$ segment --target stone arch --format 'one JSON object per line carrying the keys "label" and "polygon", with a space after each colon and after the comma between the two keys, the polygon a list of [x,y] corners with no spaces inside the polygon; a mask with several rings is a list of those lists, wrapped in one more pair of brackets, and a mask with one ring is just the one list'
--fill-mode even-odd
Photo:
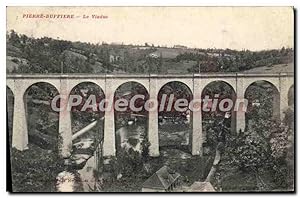
{"label": "stone arch", "polygon": [[57,91],[59,95],[60,93],[60,82],[56,80],[45,80],[39,79],[35,81],[31,80],[25,80],[24,83],[26,85],[25,92],[31,87],[36,84],[43,83],[48,84],[55,88]]}
{"label": "stone arch", "polygon": [[96,86],[100,89],[103,94],[105,93],[104,90],[105,87],[104,87],[101,82],[100,84],[95,80],[74,80],[76,81],[71,80],[70,79],[69,84],[71,88],[69,90],[68,97],[69,97],[71,93],[76,87],[81,86],[83,85],[81,84],[90,84]]}
{"label": "stone arch", "polygon": [[12,146],[12,136],[13,126],[14,102],[14,94],[10,87],[8,86],[6,86],[6,104],[7,122],[7,129],[8,145],[10,149]]}
{"label": "stone arch", "polygon": [[234,95],[236,91],[233,85],[228,82],[229,81],[223,80],[214,80],[209,82],[204,86],[204,87],[201,94],[203,93],[204,89],[208,87],[214,85],[212,84],[220,83],[224,84],[229,87],[230,87],[230,88],[234,93]]}
{"label": "stone arch", "polygon": [[257,80],[248,85],[244,93],[244,98],[248,100],[248,104],[246,114],[245,112],[246,124],[246,130],[251,124],[253,119],[259,115],[259,113],[264,111],[266,112],[268,111],[270,115],[266,115],[266,117],[272,117],[272,119],[280,119],[280,94],[278,88],[271,82],[267,80]]}
{"label": "stone arch", "polygon": [[244,84],[243,83],[244,90],[243,90],[244,92],[240,95],[245,95],[247,89],[252,85],[257,82],[258,82],[262,81],[271,85],[279,92],[280,88],[279,82],[279,78],[277,77],[275,78],[271,77],[273,78],[269,77],[271,78],[245,78],[243,82]]}
{"label": "stone arch", "polygon": [[14,94],[12,95],[15,95],[14,90],[14,86],[12,81],[7,82],[9,81],[7,81],[6,86],[9,90],[10,91]]}
{"label": "stone arch", "polygon": [[219,78],[215,79],[217,78],[212,79],[209,78],[205,79],[201,79],[201,87],[203,87],[203,89],[208,86],[215,82],[220,82],[226,84],[231,87],[234,92],[236,92],[236,79],[234,78]]}
{"label": "stone arch", "polygon": [[[77,147],[79,145],[85,141],[89,142],[95,145],[95,149],[97,149],[102,155],[102,147],[104,139],[104,129],[105,111],[100,108],[101,101],[105,99],[105,94],[103,90],[96,81],[86,80],[88,81],[72,82],[73,86],[68,93],[68,107],[72,99],[74,101],[78,99],[70,98],[71,95],[79,96],[81,100],[80,104],[70,107],[71,111],[71,129],[73,136],[73,146]],[[78,135],[78,132],[83,132],[82,135]],[[77,148],[73,151],[79,152]],[[86,131],[82,131],[85,127]],[[90,106],[84,106],[88,104]],[[96,104],[93,103],[95,100]],[[80,153],[74,153],[77,154],[82,154]]]}
{"label": "stone arch", "polygon": [[[141,152],[141,145],[143,141],[148,141],[148,134],[149,130],[148,125],[149,113],[145,107],[145,103],[149,98],[149,93],[143,82],[143,84],[138,81],[133,80],[131,81],[127,81],[121,84],[115,89],[114,94],[114,103],[119,99],[128,101],[128,107],[123,110],[118,110],[114,108],[115,126],[115,147],[117,155],[121,150],[121,148],[125,150],[131,148],[136,151]],[[137,95],[142,95],[144,96],[143,100],[142,98],[137,99],[133,106],[140,109],[134,110],[129,107],[131,99]]]}
{"label": "stone arch", "polygon": [[[182,150],[190,152],[192,147],[193,121],[193,112],[189,110],[188,104],[193,100],[193,92],[190,86],[180,80],[173,80],[166,83],[162,85],[158,91],[157,98],[158,104],[158,124],[159,146],[162,147],[170,148],[174,147]],[[179,111],[174,108],[175,102],[179,99],[187,99],[188,103],[182,109],[182,111]],[[165,99],[163,99],[163,94],[166,94]],[[167,102],[162,102],[165,100]]]}
{"label": "stone arch", "polygon": [[36,145],[44,149],[57,151],[58,147],[59,127],[59,114],[51,108],[51,104],[52,100],[55,96],[59,94],[59,90],[53,84],[46,81],[39,81],[30,83],[23,94],[23,98],[25,110],[25,115],[27,124],[28,134],[28,142]]}
{"label": "stone arch", "polygon": [[146,89],[149,94],[149,79],[147,78],[128,78],[124,79],[106,79],[106,80],[111,82],[111,85],[110,90],[107,91],[112,91],[114,93],[118,88],[124,84],[130,82],[128,83],[133,83],[133,82],[141,85]]}
{"label": "stone arch", "polygon": [[166,85],[173,82],[178,82],[184,85],[188,88],[189,88],[189,90],[193,95],[193,89],[194,91],[193,84],[193,79],[191,78],[158,78],[157,81],[157,88],[156,86],[157,91],[156,95],[158,95],[161,89]]}
{"label": "stone arch", "polygon": [[[220,127],[224,127],[224,130],[222,130],[223,136],[225,139],[228,134],[223,132],[227,129],[229,133],[234,134],[236,133],[236,113],[235,109],[236,93],[234,87],[226,81],[222,80],[215,80],[217,81],[212,81],[207,84],[203,89],[201,93],[201,98],[209,97],[211,100],[207,104],[207,110],[203,109],[206,105],[202,102],[202,120],[203,136],[205,144],[210,147],[214,147],[217,143],[215,137],[217,137],[219,132]],[[223,103],[222,101],[228,100],[229,98],[232,102],[232,107],[230,108],[230,102]],[[220,106],[225,107],[225,109],[220,108]],[[213,129],[216,127],[216,130]],[[224,111],[226,108],[226,112]],[[216,131],[218,132],[215,134]]]}
{"label": "stone arch", "polygon": [[68,79],[67,81],[69,88],[69,93],[66,94],[69,96],[71,91],[76,87],[79,85],[79,86],[83,83],[93,84],[98,86],[98,88],[99,86],[104,93],[105,89],[105,80],[99,79],[100,80],[96,79]]}

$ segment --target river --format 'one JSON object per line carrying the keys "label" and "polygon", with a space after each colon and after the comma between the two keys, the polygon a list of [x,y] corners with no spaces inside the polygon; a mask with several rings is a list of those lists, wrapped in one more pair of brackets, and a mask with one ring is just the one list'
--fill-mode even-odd
{"label": "river", "polygon": [[[96,191],[101,191],[101,180],[102,182],[101,173],[96,175],[100,175],[100,178],[95,175],[96,171],[100,169],[97,166],[97,161],[101,155],[99,155],[99,152],[95,152],[86,162],[83,168],[79,170],[66,170],[58,174],[57,179],[57,191],[62,192],[72,192],[81,191],[85,192]],[[117,148],[127,149],[131,148],[136,151],[141,152],[141,143],[143,139],[143,134],[147,133],[146,132],[146,128],[141,124],[134,124],[122,127],[116,131],[116,142]]]}
{"label": "river", "polygon": [[[93,156],[92,154],[82,169],[78,170],[70,171],[64,171],[58,175],[57,190],[63,192],[67,191],[68,192],[82,191],[86,192],[95,191],[101,191],[102,174],[98,172],[99,177],[94,174],[100,169],[97,166],[97,160],[100,156],[95,151]],[[132,123],[132,124],[119,128],[116,132],[116,149],[123,149],[127,150],[131,148],[136,151],[141,152],[141,144],[143,140],[147,133],[147,129],[144,124],[140,123]],[[188,138],[189,130],[185,128],[173,126],[171,131],[166,131],[161,129],[159,136],[160,142],[165,144],[162,146],[168,146],[168,142],[169,142],[169,146],[174,146],[172,145],[181,141],[181,145],[188,145]],[[183,159],[190,158],[190,156],[183,152],[182,153],[178,152],[179,156],[175,155],[171,157],[169,152],[162,151],[162,155],[170,158],[170,162],[174,160],[173,158],[177,159],[179,158]],[[98,163],[98,166],[102,166],[103,164]],[[170,139],[168,141],[164,139]]]}

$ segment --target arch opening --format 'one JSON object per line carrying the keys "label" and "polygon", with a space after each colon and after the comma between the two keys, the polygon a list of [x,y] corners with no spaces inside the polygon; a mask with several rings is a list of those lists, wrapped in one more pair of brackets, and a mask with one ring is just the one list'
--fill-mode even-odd
{"label": "arch opening", "polygon": [[[192,111],[190,111],[188,105],[192,101],[193,97],[192,92],[188,86],[182,82],[176,81],[172,81],[162,86],[158,93],[157,99],[158,103],[158,126],[159,144],[160,150],[163,149],[163,150],[174,149],[189,153],[191,152],[192,142],[191,140],[192,136]],[[182,99],[186,100],[188,104],[187,104],[185,108],[175,109],[176,103]]]}
{"label": "arch opening", "polygon": [[7,86],[6,87],[6,104],[7,122],[7,133],[8,141],[10,149],[12,148],[12,140],[13,122],[14,104],[14,95],[11,89]]}
{"label": "arch opening", "polygon": [[[202,102],[202,118],[203,140],[204,154],[209,154],[211,150],[213,152],[219,141],[226,141],[226,138],[231,134],[236,134],[236,111],[234,111],[235,107],[236,98],[236,94],[232,86],[226,82],[222,81],[214,81],[205,86],[205,87],[202,91],[201,96],[202,100],[208,98],[207,102]],[[229,103],[224,101],[232,101],[232,104]]]}
{"label": "arch opening", "polygon": [[[145,103],[149,98],[149,94],[146,88],[141,84],[137,82],[131,81],[121,84],[116,90],[114,94],[114,104],[118,101],[124,101],[121,103],[127,103],[127,106],[118,109],[114,107],[115,127],[115,140],[116,153],[118,157],[122,152],[131,150],[141,153],[148,150],[148,123],[149,113],[145,107]],[[132,108],[130,104],[132,102],[134,108]]]}
{"label": "arch opening", "polygon": [[51,102],[55,96],[59,94],[58,90],[54,86],[49,83],[45,82],[37,82],[28,87],[24,94],[24,100],[28,132],[28,140],[29,146],[37,146],[41,148],[58,152],[58,142],[59,135],[58,131],[59,125],[59,114],[51,108]]}
{"label": "arch opening", "polygon": [[75,155],[79,156],[83,154],[94,156],[96,151],[96,160],[98,164],[102,157],[102,152],[104,137],[104,125],[105,113],[104,109],[99,108],[101,101],[105,99],[105,95],[101,87],[96,84],[92,82],[81,82],[72,88],[69,95],[69,104],[74,101],[75,105],[72,105],[70,115],[71,113],[71,128],[73,136],[72,137],[72,142],[73,146],[72,155],[75,156]]}
{"label": "arch opening", "polygon": [[248,104],[246,114],[245,112],[246,124],[246,130],[251,129],[254,123],[257,123],[258,120],[279,120],[280,118],[280,96],[279,92],[275,86],[271,83],[267,81],[257,81],[249,85],[246,90],[245,93],[244,97],[248,100]]}

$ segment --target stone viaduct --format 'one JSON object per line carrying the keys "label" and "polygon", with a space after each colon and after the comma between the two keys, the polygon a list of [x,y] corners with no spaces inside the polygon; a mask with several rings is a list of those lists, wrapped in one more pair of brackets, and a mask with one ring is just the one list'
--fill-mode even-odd
{"label": "stone viaduct", "polygon": [[[44,82],[48,83],[54,86],[61,95],[69,96],[71,90],[80,83],[85,82],[91,82],[101,87],[105,94],[106,99],[113,100],[115,91],[118,87],[124,83],[132,81],[139,83],[145,87],[149,94],[149,99],[157,99],[158,91],[167,83],[177,81],[184,83],[191,91],[193,95],[193,99],[201,99],[201,94],[206,85],[212,82],[217,81],[225,82],[231,86],[235,92],[237,98],[244,98],[246,89],[253,83],[257,81],[266,81],[273,85],[277,90],[280,96],[279,107],[281,119],[283,116],[283,112],[288,106],[288,92],[290,88],[294,83],[294,75],[290,73],[264,74],[228,73],[207,73],[205,74],[173,75],[156,75],[152,74],[148,75],[102,75],[80,74],[63,75],[57,74],[30,75],[26,74],[18,75],[7,75],[7,87],[11,90],[14,95],[13,132],[12,146],[19,150],[23,150],[27,149],[28,141],[28,134],[26,116],[26,107],[24,101],[24,95],[29,87],[35,83]],[[65,110],[60,112],[59,119],[59,133],[62,139],[61,154],[64,157],[69,157],[72,147],[71,114]],[[115,146],[115,124],[113,111],[105,111],[103,152],[104,156],[114,156],[116,151]],[[191,143],[191,150],[193,155],[202,155],[202,146],[203,140],[201,111],[193,111]],[[149,112],[148,121],[148,140],[151,144],[150,149],[150,156],[159,156],[158,113],[158,112]],[[235,118],[235,126],[237,131],[245,129],[245,112],[237,111]]]}

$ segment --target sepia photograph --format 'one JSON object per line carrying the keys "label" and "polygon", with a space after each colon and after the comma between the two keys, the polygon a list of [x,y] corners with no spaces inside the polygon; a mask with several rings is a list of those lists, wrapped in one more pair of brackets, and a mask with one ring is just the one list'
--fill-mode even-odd
{"label": "sepia photograph", "polygon": [[99,6],[54,6],[6,6],[6,116],[7,180],[11,182],[6,184],[9,192],[182,192],[211,192],[295,192],[295,95],[295,58],[294,54],[295,10],[293,6],[277,7],[266,6],[258,7],[209,7],[159,6],[153,7]]}

